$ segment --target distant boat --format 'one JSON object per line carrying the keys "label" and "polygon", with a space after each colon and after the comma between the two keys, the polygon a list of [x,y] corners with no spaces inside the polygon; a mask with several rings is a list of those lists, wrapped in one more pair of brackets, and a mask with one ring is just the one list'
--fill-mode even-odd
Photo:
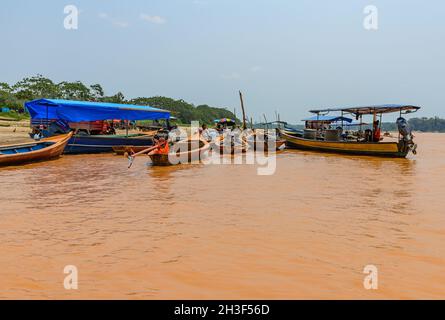
{"label": "distant boat", "polygon": [[303,137],[303,130],[299,130],[294,128],[288,127],[290,126],[285,125],[281,132],[283,132],[288,135],[296,137]]}
{"label": "distant boat", "polygon": [[[413,141],[413,137],[405,119],[402,118],[402,114],[416,112],[420,107],[408,105],[380,105],[376,106],[314,110],[310,111],[316,114],[316,116],[306,120],[306,129],[304,130],[303,137],[294,136],[289,134],[284,130],[280,130],[281,137],[286,140],[286,146],[289,148],[318,151],[321,152],[338,153],[360,155],[405,158],[411,150],[415,155],[417,146]],[[399,129],[399,138],[397,142],[382,142],[380,134],[374,135],[381,130],[381,121],[376,121],[378,114],[381,120],[382,114],[399,113],[400,115],[397,121]],[[361,120],[363,115],[373,115],[376,128],[368,129],[364,131],[360,130],[350,137],[349,132],[343,132],[343,126],[337,128],[339,118],[341,122],[352,123],[352,119],[343,117],[344,114],[351,114],[357,119]],[[331,112],[341,112],[341,117],[330,117],[325,115]],[[365,124],[361,122],[353,124],[360,127]],[[335,128],[331,128],[331,123],[335,123]]]}
{"label": "distant boat", "polygon": [[45,161],[59,157],[63,152],[70,138],[72,137],[73,133],[69,133],[44,139],[38,142],[27,143],[11,145],[0,146],[0,166],[8,166],[36,162]]}

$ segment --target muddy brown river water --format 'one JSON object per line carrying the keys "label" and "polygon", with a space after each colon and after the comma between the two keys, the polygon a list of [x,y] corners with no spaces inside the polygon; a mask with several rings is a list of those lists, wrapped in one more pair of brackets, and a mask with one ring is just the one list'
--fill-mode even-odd
{"label": "muddy brown river water", "polygon": [[[109,155],[91,155],[69,156],[50,162],[0,169],[0,298],[54,299],[117,299],[295,299],[328,299],[445,298],[445,134],[417,134],[418,155],[403,159],[392,159],[331,155],[290,150],[277,154],[276,173],[269,176],[257,175],[256,165],[187,165],[165,168],[146,166],[147,159],[138,158],[129,171],[126,158]],[[378,290],[366,290],[363,285],[365,265],[378,267]],[[78,270],[78,290],[64,290],[65,265],[75,265]]]}

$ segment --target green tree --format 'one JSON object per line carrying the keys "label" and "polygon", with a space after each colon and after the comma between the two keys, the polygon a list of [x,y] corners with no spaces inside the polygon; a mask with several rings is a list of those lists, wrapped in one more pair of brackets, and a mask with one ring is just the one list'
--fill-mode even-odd
{"label": "green tree", "polygon": [[104,97],[104,91],[101,85],[99,84],[94,84],[90,86],[90,95],[97,100],[98,100]]}
{"label": "green tree", "polygon": [[30,100],[44,98],[56,98],[59,96],[58,87],[53,81],[40,75],[39,75],[28,78],[25,78],[12,86],[12,90],[16,98],[20,100]]}
{"label": "green tree", "polygon": [[114,103],[127,103],[123,94],[124,93],[119,92],[118,93],[112,96],[100,98],[99,100],[103,102]]}
{"label": "green tree", "polygon": [[86,101],[88,100],[92,100],[92,97],[90,93],[90,89],[81,82],[79,81],[73,82],[69,82],[63,81],[65,82],[62,82],[57,85],[58,89],[59,95],[62,99],[75,100],[82,100]]}

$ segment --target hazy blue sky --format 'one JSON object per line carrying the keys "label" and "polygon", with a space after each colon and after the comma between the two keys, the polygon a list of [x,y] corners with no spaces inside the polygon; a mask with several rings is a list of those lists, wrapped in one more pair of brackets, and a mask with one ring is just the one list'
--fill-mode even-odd
{"label": "hazy blue sky", "polygon": [[[240,88],[244,93],[248,112],[256,121],[263,112],[272,120],[275,109],[280,112],[281,118],[293,122],[300,120],[309,108],[317,107],[390,103],[408,103],[424,106],[419,115],[445,117],[445,1],[375,0],[371,1],[351,0],[334,1],[308,0],[134,0],[130,1],[96,0],[38,1],[2,0],[0,7],[0,81],[13,83],[24,77],[40,73],[57,81],[80,80],[87,84],[101,83],[109,95],[121,89],[126,97],[161,95],[184,99],[195,104],[206,104],[240,109],[237,92]],[[66,31],[63,26],[64,5],[74,4],[80,9],[79,30]],[[379,30],[370,32],[363,27],[364,9],[368,5],[375,5],[379,11]]]}

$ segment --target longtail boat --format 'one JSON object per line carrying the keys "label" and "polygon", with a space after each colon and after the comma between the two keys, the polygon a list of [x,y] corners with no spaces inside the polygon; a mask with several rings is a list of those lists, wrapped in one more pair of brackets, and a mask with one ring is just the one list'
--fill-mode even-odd
{"label": "longtail boat", "polygon": [[248,144],[244,137],[232,135],[233,131],[226,131],[225,133],[221,134],[211,141],[211,142],[219,151],[221,155],[226,154],[226,155],[233,154],[243,153],[247,152]]}
{"label": "longtail boat", "polygon": [[[234,154],[243,153],[247,152],[248,146],[247,142],[242,138],[242,133],[238,127],[237,129],[236,121],[235,119],[225,118],[220,119],[215,119],[214,122],[219,133],[219,137],[213,141],[213,143],[219,145],[220,154]],[[241,102],[242,100],[242,96],[240,92]]]}
{"label": "longtail boat", "polygon": [[246,153],[248,148],[248,143],[244,141],[243,141],[239,143],[229,142],[225,142],[225,139],[221,139],[219,143],[220,154],[232,154]]}
{"label": "longtail boat", "polygon": [[206,141],[202,139],[197,140],[193,139],[186,140],[180,141],[170,146],[170,150],[168,154],[161,154],[156,150],[151,151],[148,155],[152,161],[152,165],[157,166],[168,166],[178,164],[184,164],[188,163],[197,162],[204,158],[206,154],[210,147],[210,144]]}
{"label": "longtail boat", "polygon": [[260,135],[262,134],[257,134],[257,132],[256,132],[245,138],[245,140],[250,148],[248,149],[256,150],[260,150],[269,151],[269,147],[271,147],[275,151],[282,150],[283,145],[285,145],[286,141],[286,140],[277,137],[272,135],[266,134]]}
{"label": "longtail boat", "polygon": [[89,135],[75,134],[70,140],[65,150],[64,154],[91,154],[113,152],[113,147],[119,145],[145,146],[143,147],[153,145],[153,136],[150,136],[143,134],[115,135]]}
{"label": "longtail boat", "polygon": [[18,144],[12,145],[0,146],[0,166],[6,166],[45,161],[59,157],[63,152],[70,138],[71,138],[73,134],[71,131],[70,133],[52,137],[51,138],[47,138],[37,142]]}
{"label": "longtail boat", "polygon": [[269,146],[274,145],[275,145],[275,151],[283,150],[282,149],[286,142],[286,140],[282,139],[277,139],[279,140],[252,141],[248,141],[249,147],[254,150],[258,150],[263,149],[261,150],[267,151],[269,150]]}
{"label": "longtail boat", "polygon": [[[373,156],[392,157],[405,158],[411,150],[415,155],[417,146],[413,140],[413,136],[407,122],[401,115],[416,112],[420,107],[409,105],[392,105],[385,105],[345,108],[325,109],[309,111],[317,115],[315,117],[306,120],[306,126],[303,137],[298,137],[287,134],[284,130],[280,130],[281,137],[286,140],[286,146],[289,148],[318,151],[323,152]],[[397,120],[399,135],[397,141],[382,141],[380,134],[382,122],[382,114],[399,113],[399,117]],[[355,126],[362,127],[364,124],[362,120],[363,115],[373,115],[374,119],[372,129],[360,130],[354,133],[347,131],[345,133],[343,126],[338,126],[334,128],[329,124],[335,122],[337,126],[339,121],[343,123],[351,123],[352,119],[343,117],[348,114],[353,115],[355,119],[361,121]],[[327,114],[333,112],[341,112],[341,116],[329,118]],[[376,120],[378,115],[381,120]]]}
{"label": "longtail boat", "polygon": [[[170,118],[170,112],[168,111],[147,106],[94,102],[47,99],[40,99],[25,103],[25,107],[29,112],[31,116],[31,127],[45,137],[49,137],[55,134],[64,133],[73,130],[77,130],[76,134],[71,138],[64,153],[77,154],[92,153],[113,152],[113,146],[127,145],[132,146],[149,146],[154,144],[153,135],[144,133],[137,133],[133,134],[129,133],[129,122],[140,120],[157,120],[164,119],[168,122]],[[101,123],[113,120],[121,120],[125,122],[126,126],[126,133],[121,135],[115,134],[104,134]]]}

